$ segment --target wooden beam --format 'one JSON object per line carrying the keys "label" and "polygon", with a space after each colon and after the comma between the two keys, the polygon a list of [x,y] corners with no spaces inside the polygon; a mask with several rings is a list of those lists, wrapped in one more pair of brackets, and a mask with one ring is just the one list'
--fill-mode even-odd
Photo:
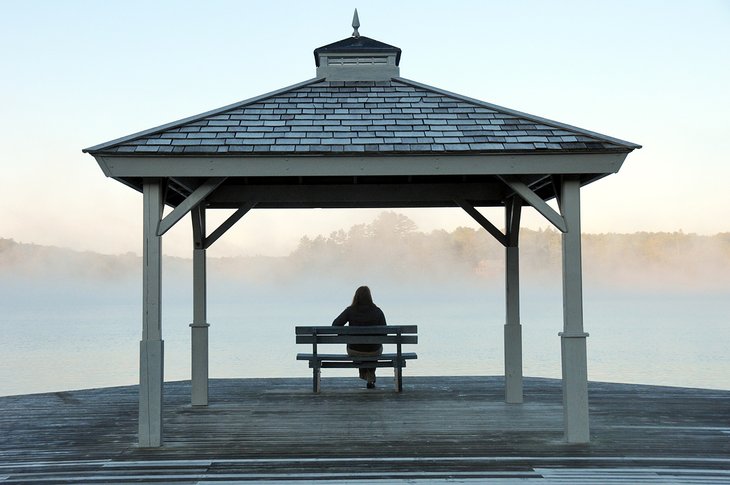
{"label": "wooden beam", "polygon": [[618,172],[629,151],[625,153],[604,153],[464,155],[449,154],[437,155],[341,156],[231,156],[214,157],[172,156],[159,157],[133,156],[93,155],[110,177],[201,177],[222,176],[239,177],[252,176],[372,176],[395,175],[453,175],[554,174],[605,174]]}
{"label": "wooden beam", "polygon": [[545,202],[533,191],[525,184],[513,176],[502,175],[498,177],[520,196],[526,202],[534,208],[541,214],[559,230],[564,233],[568,231],[565,221],[562,216]]}
{"label": "wooden beam", "polygon": [[249,211],[256,206],[256,202],[249,201],[244,205],[242,206],[217,228],[212,232],[210,236],[206,237],[204,241],[204,249],[207,249]]}
{"label": "wooden beam", "polygon": [[256,200],[258,208],[286,206],[307,207],[321,207],[348,206],[354,203],[358,206],[368,206],[375,205],[387,207],[409,206],[413,204],[427,206],[434,204],[451,207],[455,198],[468,199],[479,205],[500,205],[505,195],[506,189],[501,182],[492,182],[443,183],[399,183],[317,184],[269,184],[265,185],[249,184],[236,185],[229,183],[215,191],[206,201],[212,207],[228,206],[237,207],[247,200]]}
{"label": "wooden beam", "polygon": [[226,177],[214,177],[208,179],[170,213],[161,220],[156,234],[161,237],[191,210],[200,203],[219,186],[225,181]]}
{"label": "wooden beam", "polygon": [[471,204],[465,200],[461,199],[456,199],[453,201],[465,211],[500,243],[505,246],[507,246],[507,237]]}

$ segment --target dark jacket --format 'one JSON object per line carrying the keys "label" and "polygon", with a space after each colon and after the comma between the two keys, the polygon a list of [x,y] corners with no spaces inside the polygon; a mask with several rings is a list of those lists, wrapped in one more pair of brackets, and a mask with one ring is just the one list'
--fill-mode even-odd
{"label": "dark jacket", "polygon": [[[352,326],[379,326],[386,325],[386,320],[384,314],[380,308],[374,305],[356,306],[358,307],[351,306],[347,307],[333,322],[333,326],[343,326],[348,323]],[[353,345],[348,345],[348,348],[363,352],[375,352],[383,347],[377,344],[355,344]]]}

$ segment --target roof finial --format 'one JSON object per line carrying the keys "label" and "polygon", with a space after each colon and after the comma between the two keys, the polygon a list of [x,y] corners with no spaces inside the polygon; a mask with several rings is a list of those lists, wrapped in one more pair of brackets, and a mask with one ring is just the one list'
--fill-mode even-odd
{"label": "roof finial", "polygon": [[360,24],[357,9],[355,9],[352,24],[352,26],[354,30],[352,36],[352,37],[359,38],[360,36],[358,29],[360,26]]}

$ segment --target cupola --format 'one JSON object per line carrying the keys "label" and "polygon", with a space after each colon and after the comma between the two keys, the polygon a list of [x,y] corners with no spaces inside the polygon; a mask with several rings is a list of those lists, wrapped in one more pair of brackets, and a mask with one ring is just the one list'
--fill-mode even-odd
{"label": "cupola", "polygon": [[359,29],[360,25],[357,10],[355,10],[352,24],[353,32],[351,37],[315,49],[314,54],[316,66],[316,77],[325,78],[329,81],[374,81],[389,80],[394,77],[400,77],[399,66],[401,49],[367,37],[359,35]]}

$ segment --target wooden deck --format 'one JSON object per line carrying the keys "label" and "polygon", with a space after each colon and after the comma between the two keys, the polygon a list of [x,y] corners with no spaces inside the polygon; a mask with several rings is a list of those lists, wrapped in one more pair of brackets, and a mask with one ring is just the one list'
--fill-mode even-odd
{"label": "wooden deck", "polygon": [[380,377],[377,390],[367,390],[357,378],[323,378],[321,395],[311,393],[311,379],[230,379],[210,381],[210,407],[191,408],[189,381],[165,384],[165,446],[156,450],[136,448],[137,387],[133,386],[21,396],[0,397],[0,483],[120,483],[150,481],[169,483],[219,483],[251,480],[283,483],[322,480],[332,483],[432,483],[447,479],[452,483],[475,483],[491,478],[552,483],[610,481],[672,483],[730,483],[730,391],[724,391],[600,383],[589,383],[592,442],[588,445],[568,445],[562,441],[562,388],[559,380],[526,378],[524,405],[503,404],[503,379],[494,377],[405,377],[403,394],[393,393],[392,378]]}

